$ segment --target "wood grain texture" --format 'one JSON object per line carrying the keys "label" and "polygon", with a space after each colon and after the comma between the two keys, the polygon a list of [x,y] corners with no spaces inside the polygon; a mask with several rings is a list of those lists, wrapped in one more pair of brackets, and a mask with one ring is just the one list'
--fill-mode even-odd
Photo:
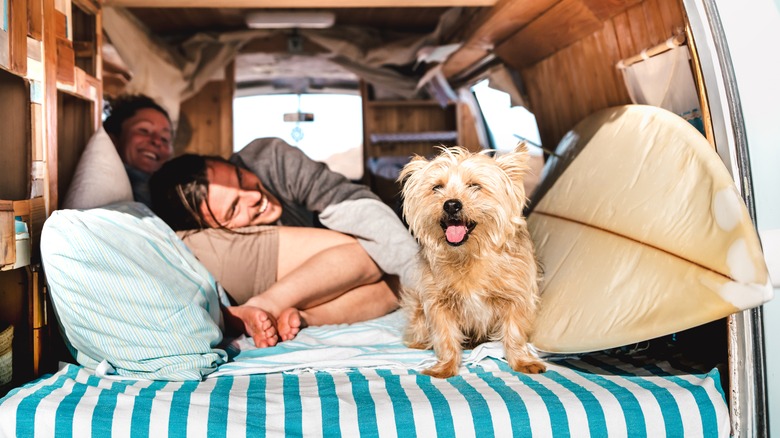
{"label": "wood grain texture", "polygon": [[235,85],[233,63],[226,68],[225,79],[221,80],[210,81],[195,95],[182,103],[180,109],[180,128],[174,141],[175,154],[191,153],[222,156],[226,158],[233,153],[233,115],[232,108]]}
{"label": "wood grain texture", "polygon": [[2,172],[0,172],[0,199],[13,200],[24,199],[28,197],[30,185],[31,159],[30,132],[31,117],[30,112],[31,107],[29,89],[24,79],[14,74],[0,70],[0,133],[0,159],[2,163]]}
{"label": "wood grain texture", "polygon": [[[645,0],[599,23],[598,28],[545,58],[530,65],[513,62],[520,55],[518,51],[508,48],[503,56],[511,65],[517,65],[527,90],[529,104],[537,119],[543,144],[552,149],[566,132],[584,117],[596,111],[607,107],[631,103],[620,72],[614,67],[619,60],[636,54],[673,36],[675,30],[684,27],[682,7],[678,0]],[[538,40],[538,36],[529,36],[524,40],[526,44]],[[556,39],[550,32],[540,33]]]}
{"label": "wood grain texture", "polygon": [[531,65],[537,62],[599,29],[602,22],[581,0],[562,0],[524,28],[496,48],[495,53],[516,68],[520,68]]}
{"label": "wood grain texture", "polygon": [[24,77],[27,73],[27,43],[28,23],[27,0],[11,0],[9,3],[9,15],[10,27],[8,32],[10,49],[10,68],[12,72]]}
{"label": "wood grain texture", "polygon": [[42,41],[43,25],[43,13],[42,9],[43,7],[42,0],[29,0],[27,12],[28,18],[28,36],[38,41]]}
{"label": "wood grain texture", "polygon": [[559,0],[532,0],[528,1],[502,0],[492,8],[486,10],[472,21],[466,33],[465,41],[460,49],[452,54],[443,65],[443,74],[448,78],[452,77],[466,69],[488,55],[494,47],[500,44],[530,22],[542,14]]}
{"label": "wood grain texture", "polygon": [[44,101],[43,105],[44,117],[44,146],[46,150],[47,188],[46,193],[47,211],[52,211],[58,207],[58,173],[57,169],[58,157],[58,141],[57,137],[58,131],[57,106],[57,52],[56,48],[58,35],[56,28],[52,23],[58,22],[61,15],[55,8],[54,0],[43,0],[43,17],[45,25],[43,29],[44,61]]}

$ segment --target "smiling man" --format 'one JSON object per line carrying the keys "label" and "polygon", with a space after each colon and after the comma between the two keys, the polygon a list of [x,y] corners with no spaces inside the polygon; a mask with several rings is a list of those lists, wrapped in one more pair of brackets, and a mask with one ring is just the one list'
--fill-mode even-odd
{"label": "smiling man", "polygon": [[[397,307],[398,284],[409,285],[418,279],[416,259],[417,244],[395,213],[364,185],[356,184],[278,138],[262,138],[254,141],[227,160],[217,156],[183,155],[168,162],[151,177],[152,209],[176,231],[191,230],[180,234],[187,245],[238,303],[263,308],[271,320],[277,320],[278,335],[284,341],[297,333],[299,314],[311,325],[354,322],[381,316]],[[247,242],[255,242],[260,250],[238,251]],[[255,338],[256,345],[272,345],[275,341]],[[315,227],[329,228],[331,234],[321,235]],[[304,266],[291,275],[288,266]],[[291,315],[289,307],[300,311]],[[256,282],[259,274],[266,277]]]}
{"label": "smiling man", "polygon": [[173,134],[172,124],[167,112],[150,98],[142,95],[128,95],[116,99],[111,105],[111,112],[104,122],[104,128],[113,142],[124,164],[131,183],[134,199],[147,205],[151,204],[148,183],[151,174],[157,171],[173,154],[172,138]]}
{"label": "smiling man", "polygon": [[210,160],[207,163],[206,176],[209,182],[209,189],[208,202],[201,203],[200,208],[202,216],[209,227],[216,228],[222,227],[232,229],[254,225],[264,225],[273,224],[278,221],[282,213],[282,207],[277,198],[266,190],[256,175],[247,170],[226,162]]}

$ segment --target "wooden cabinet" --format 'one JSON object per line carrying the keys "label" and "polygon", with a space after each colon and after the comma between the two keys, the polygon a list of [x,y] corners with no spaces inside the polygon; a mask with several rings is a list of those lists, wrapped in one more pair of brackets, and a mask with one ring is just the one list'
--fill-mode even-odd
{"label": "wooden cabinet", "polygon": [[39,239],[44,220],[57,207],[59,197],[67,186],[84,146],[100,122],[102,109],[101,60],[100,50],[102,30],[100,2],[93,0],[0,0],[0,143],[0,232],[0,331],[11,323],[14,327],[12,356],[13,360],[13,381],[0,388],[0,396],[9,389],[55,368],[57,358],[48,352],[53,343],[48,341],[49,334],[56,331],[56,321],[47,319],[45,281],[39,255]]}
{"label": "wooden cabinet", "polygon": [[443,108],[439,103],[433,100],[378,100],[374,98],[373,87],[364,83],[362,87],[364,131],[364,153],[367,158],[394,156],[429,155],[435,151],[434,146],[441,144],[449,146],[458,144],[456,106],[451,104]]}
{"label": "wooden cabinet", "polygon": [[383,161],[389,161],[391,166],[398,167],[413,155],[432,156],[438,153],[437,146],[448,146],[461,145],[473,150],[479,150],[482,146],[477,142],[472,116],[467,106],[453,102],[443,107],[436,100],[390,100],[378,99],[371,85],[364,83],[360,85],[363,103],[364,153],[365,168],[364,181],[390,206],[398,211],[400,202],[399,195],[400,187],[391,172],[378,172],[377,166]]}
{"label": "wooden cabinet", "polygon": [[[395,180],[392,170],[399,166],[414,154],[426,156],[435,154],[437,145],[453,146],[458,143],[456,107],[452,104],[443,107],[433,100],[391,100],[377,99],[373,86],[362,82],[361,89],[363,104],[364,159],[364,182],[388,205],[400,215],[400,186]],[[382,171],[388,168],[392,171]]]}

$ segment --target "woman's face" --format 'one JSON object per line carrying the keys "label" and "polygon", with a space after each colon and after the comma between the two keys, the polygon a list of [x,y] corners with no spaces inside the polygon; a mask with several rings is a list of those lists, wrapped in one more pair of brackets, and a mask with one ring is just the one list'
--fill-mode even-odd
{"label": "woman's face", "polygon": [[122,125],[120,138],[114,140],[122,160],[126,165],[150,174],[155,172],[172,156],[173,148],[171,140],[172,134],[171,126],[167,118],[163,113],[151,108],[145,108],[137,111],[134,116],[125,120]]}
{"label": "woman's face", "polygon": [[201,205],[201,213],[211,227],[223,227],[231,229],[253,225],[266,225],[275,223],[281,215],[282,211],[281,205],[275,197],[267,191],[255,174],[249,171],[225,162],[207,160],[208,200]]}

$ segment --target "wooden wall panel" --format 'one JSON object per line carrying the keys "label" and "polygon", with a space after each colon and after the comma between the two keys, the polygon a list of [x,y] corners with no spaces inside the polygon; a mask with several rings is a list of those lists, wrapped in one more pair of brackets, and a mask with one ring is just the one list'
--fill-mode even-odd
{"label": "wooden wall panel", "polygon": [[559,0],[527,0],[523,1],[509,0],[500,0],[494,7],[487,9],[484,13],[477,17],[475,23],[469,27],[466,40],[462,47],[450,56],[443,65],[442,72],[448,79],[465,70],[489,54],[492,47],[499,45],[510,36],[554,5]]}
{"label": "wooden wall panel", "polygon": [[462,102],[457,105],[456,110],[458,138],[457,144],[472,151],[478,151],[484,148],[479,139],[479,135],[476,129],[477,122],[471,106]]}
{"label": "wooden wall panel", "polygon": [[44,61],[43,107],[44,117],[44,146],[46,150],[46,160],[47,182],[46,187],[47,211],[51,212],[57,208],[59,200],[57,163],[58,159],[57,103],[58,99],[57,92],[57,36],[56,27],[51,23],[57,23],[60,14],[56,12],[54,0],[43,0],[43,17],[44,23],[49,23],[43,29]]}
{"label": "wooden wall panel", "polygon": [[21,76],[27,75],[27,45],[28,21],[27,0],[16,0],[9,2],[9,15],[10,27],[9,31],[10,55],[10,67],[11,71]]}
{"label": "wooden wall panel", "polygon": [[69,187],[79,160],[90,138],[96,129],[93,113],[94,103],[63,92],[59,92],[57,105],[58,119],[58,160],[57,164],[58,172],[58,198],[63,199]]}
{"label": "wooden wall panel", "polygon": [[2,138],[0,142],[0,159],[2,163],[2,172],[0,172],[0,199],[9,200],[18,200],[28,198],[30,186],[31,153],[30,138],[31,108],[29,87],[24,79],[0,69],[0,125],[0,134]]}
{"label": "wooden wall panel", "polygon": [[495,53],[504,60],[512,60],[512,65],[517,68],[531,65],[586,36],[592,33],[601,27],[601,20],[580,0],[562,0],[495,49]]}
{"label": "wooden wall panel", "polygon": [[43,5],[42,0],[29,0],[27,12],[28,18],[28,27],[27,32],[30,37],[38,41],[42,41],[43,23]]}
{"label": "wooden wall panel", "polygon": [[685,20],[683,10],[680,1],[661,0],[657,0],[661,18],[664,24],[666,31],[674,33],[681,32],[683,31],[685,26],[684,24]]}
{"label": "wooden wall panel", "polygon": [[550,56],[529,66],[525,66],[515,60],[516,50],[503,60],[519,70],[528,93],[529,104],[537,119],[543,144],[552,149],[565,133],[586,116],[600,109],[612,106],[631,103],[620,72],[615,66],[621,59],[635,55],[645,49],[663,42],[684,28],[684,15],[679,0],[645,0],[602,22],[597,30]]}
{"label": "wooden wall panel", "polygon": [[[648,33],[651,35],[664,35],[667,31],[666,27],[663,21],[658,3],[658,0],[647,0],[641,5],[643,14],[646,18],[646,24],[648,28]],[[673,29],[668,30],[673,32]]]}
{"label": "wooden wall panel", "polygon": [[633,5],[641,2],[641,0],[582,0],[582,3],[588,7],[592,13],[602,21],[606,20],[614,16],[616,11],[621,11]]}
{"label": "wooden wall panel", "polygon": [[212,81],[205,85],[200,92],[181,104],[180,113],[180,120],[174,141],[175,154],[192,153],[229,157],[233,150],[233,99],[235,87],[235,72],[234,67],[231,63],[226,69],[225,79]]}

